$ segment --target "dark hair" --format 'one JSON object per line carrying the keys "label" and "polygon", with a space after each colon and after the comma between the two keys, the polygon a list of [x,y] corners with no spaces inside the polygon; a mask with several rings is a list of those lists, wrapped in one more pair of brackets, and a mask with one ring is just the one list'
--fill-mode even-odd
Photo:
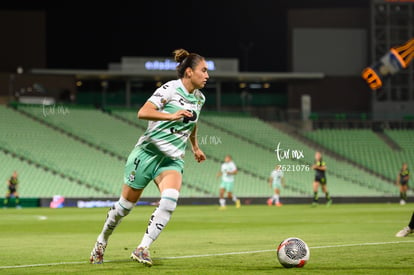
{"label": "dark hair", "polygon": [[177,49],[173,51],[175,61],[179,63],[176,68],[178,77],[182,79],[185,75],[185,69],[189,67],[193,69],[198,65],[201,60],[205,60],[203,59],[205,58],[195,53],[189,53],[187,50],[183,49]]}

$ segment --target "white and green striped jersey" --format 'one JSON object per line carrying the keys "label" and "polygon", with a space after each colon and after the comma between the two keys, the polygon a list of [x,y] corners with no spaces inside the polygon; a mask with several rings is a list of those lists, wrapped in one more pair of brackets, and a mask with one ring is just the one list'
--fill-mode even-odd
{"label": "white and green striped jersey", "polygon": [[282,170],[276,170],[276,169],[272,171],[270,177],[271,177],[273,181],[272,182],[273,185],[281,185],[283,176],[284,176],[284,174]]}
{"label": "white and green striped jersey", "polygon": [[237,170],[237,166],[236,165],[233,161],[228,161],[230,162],[226,162],[222,163],[221,167],[222,177],[222,181],[227,182],[233,182],[234,180],[234,176],[233,174],[229,174],[229,172],[231,173],[236,171]]}
{"label": "white and green striped jersey", "polygon": [[164,154],[169,157],[183,159],[187,143],[189,137],[198,120],[201,109],[205,101],[205,98],[201,91],[196,89],[193,93],[189,93],[185,88],[180,79],[176,79],[166,83],[156,90],[148,100],[151,102],[162,112],[171,114],[183,109],[189,110],[193,113],[193,117],[189,118],[188,117],[175,121],[149,121],[148,126],[145,132],[139,139],[137,145],[149,149],[153,145]]}

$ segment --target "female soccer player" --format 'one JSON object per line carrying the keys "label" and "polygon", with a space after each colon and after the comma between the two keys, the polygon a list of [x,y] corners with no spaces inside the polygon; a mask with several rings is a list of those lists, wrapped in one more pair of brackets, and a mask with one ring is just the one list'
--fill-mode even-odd
{"label": "female soccer player", "polygon": [[240,208],[241,204],[240,200],[233,194],[235,176],[238,172],[237,167],[230,155],[225,155],[224,161],[221,165],[220,170],[217,174],[217,177],[221,177],[221,182],[219,190],[219,199],[220,209],[222,210],[226,209],[226,200],[224,196],[227,191],[227,198],[231,199],[235,204],[236,208]]}
{"label": "female soccer player", "polygon": [[320,152],[316,152],[315,155],[315,163],[312,167],[313,170],[315,170],[315,178],[313,184],[313,190],[314,194],[313,199],[313,205],[317,205],[318,203],[318,190],[320,185],[323,192],[324,194],[325,192],[326,201],[326,205],[328,206],[332,204],[332,200],[329,194],[327,187],[327,183],[326,176],[325,174],[327,169],[326,164],[322,159],[322,155]]}
{"label": "female soccer player", "polygon": [[270,206],[275,205],[279,207],[283,205],[280,201],[280,192],[282,185],[285,186],[284,175],[281,165],[276,165],[269,178],[268,177],[268,182],[270,186],[274,191],[272,197],[267,200],[267,204]]}
{"label": "female soccer player", "polygon": [[408,182],[410,177],[410,175],[407,163],[403,163],[402,166],[402,167],[398,175],[397,176],[397,180],[396,184],[399,186],[400,192],[400,203],[401,205],[405,205],[407,200]]}
{"label": "female soccer player", "polygon": [[125,216],[129,214],[139,199],[144,189],[152,179],[162,194],[158,206],[150,217],[148,226],[141,242],[131,254],[131,258],[150,267],[153,263],[150,257],[149,247],[157,238],[169,221],[172,214],[176,207],[182,182],[182,176],[184,164],[183,158],[188,139],[190,139],[195,160],[201,162],[207,158],[198,145],[197,138],[197,122],[202,107],[205,101],[205,97],[199,89],[203,88],[209,78],[206,61],[203,57],[195,53],[190,53],[183,49],[173,51],[175,59],[178,63],[177,68],[178,79],[170,81],[159,87],[138,112],[138,118],[149,120],[148,127],[144,134],[139,139],[135,147],[130,154],[126,162],[124,173],[124,182],[120,199],[109,210],[102,230],[91,253],[90,262],[99,264],[103,262],[104,253],[110,236],[114,230]]}
{"label": "female soccer player", "polygon": [[5,197],[4,202],[3,200],[4,207],[7,207],[9,200],[13,195],[15,198],[15,203],[17,208],[20,208],[19,201],[19,194],[17,190],[18,189],[19,181],[18,175],[17,171],[14,171],[12,175],[8,181],[7,182],[8,190]]}

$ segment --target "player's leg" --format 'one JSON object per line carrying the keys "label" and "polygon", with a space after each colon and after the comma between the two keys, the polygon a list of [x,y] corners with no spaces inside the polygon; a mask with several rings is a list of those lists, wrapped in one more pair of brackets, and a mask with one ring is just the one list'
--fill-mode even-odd
{"label": "player's leg", "polygon": [[20,203],[19,194],[16,190],[13,194],[13,195],[15,199],[15,203],[17,208],[20,208]]}
{"label": "player's leg", "polygon": [[166,226],[176,208],[182,181],[182,174],[176,170],[165,170],[157,177],[155,181],[157,184],[161,193],[161,199],[158,206],[150,217],[147,229],[141,241],[141,242],[131,255],[132,259],[149,266],[152,266],[149,249],[151,244],[155,241]]}
{"label": "player's leg", "polygon": [[271,205],[275,205],[276,203],[277,194],[276,193],[276,188],[273,189],[273,194],[271,198]]}
{"label": "player's leg", "polygon": [[320,185],[319,181],[315,180],[313,183],[313,199],[312,203],[313,205],[317,205],[318,203],[318,198],[319,200],[318,193],[319,185]]}
{"label": "player's leg", "polygon": [[409,188],[408,183],[405,185],[405,201],[407,201],[407,193]]}
{"label": "player's leg", "polygon": [[409,223],[408,226],[404,227],[403,229],[396,233],[396,237],[405,237],[414,232],[414,212],[413,212]]}
{"label": "player's leg", "polygon": [[102,230],[98,237],[94,247],[91,253],[90,262],[95,264],[99,264],[103,263],[103,258],[104,254],[109,238],[115,229],[121,222],[124,217],[128,215],[133,208],[140,197],[142,193],[143,189],[135,189],[125,184],[123,186],[122,193],[118,201],[108,210],[106,219],[103,226]]}
{"label": "player's leg", "polygon": [[233,195],[231,191],[227,191],[227,197],[228,199],[233,201]]}
{"label": "player's leg", "polygon": [[268,197],[267,204],[268,206],[272,206],[273,204],[273,194],[269,199]]}
{"label": "player's leg", "polygon": [[324,181],[324,184],[321,184],[321,186],[322,190],[325,195],[326,201],[326,203],[328,206],[332,204],[332,200],[329,194],[329,192],[327,188],[327,184],[325,179]]}
{"label": "player's leg", "polygon": [[409,187],[405,184],[400,184],[400,204],[402,205],[406,204],[407,196],[407,192],[408,188],[406,187]]}
{"label": "player's leg", "polygon": [[226,190],[224,184],[226,183],[222,182],[219,190],[219,200],[220,208],[224,209],[226,206],[226,201],[224,197],[225,193]]}
{"label": "player's leg", "polygon": [[239,199],[235,196],[233,190],[234,192],[234,182],[228,182],[227,185],[226,189],[228,196],[229,199],[232,200],[235,204],[236,208],[240,208],[241,204]]}
{"label": "player's leg", "polygon": [[280,201],[280,190],[279,188],[275,188],[273,200],[274,201],[274,205],[278,206],[282,206],[282,203]]}
{"label": "player's leg", "polygon": [[227,191],[227,198],[235,203],[236,207],[239,208],[240,206],[240,202],[238,198],[230,191]]}
{"label": "player's leg", "polygon": [[104,224],[103,229],[101,233],[98,237],[97,241],[103,243],[107,243],[109,237],[113,232],[113,231],[119,224],[124,217],[128,215],[133,208],[140,197],[144,189],[134,189],[129,186],[125,184],[123,186],[122,193],[119,199],[108,211],[106,220]]}
{"label": "player's leg", "polygon": [[407,195],[408,187],[407,182],[405,185],[404,183],[403,190],[403,198],[406,203],[407,200]]}
{"label": "player's leg", "polygon": [[154,156],[142,150],[138,147],[135,147],[129,155],[124,168],[124,184],[122,187],[121,195],[119,199],[109,210],[101,232],[98,237],[94,247],[91,253],[90,262],[99,264],[103,262],[103,256],[110,236],[124,217],[128,215],[135,205],[150,180],[149,174],[153,172],[153,167],[157,164],[151,160],[155,160]]}
{"label": "player's leg", "polygon": [[413,230],[414,228],[414,211],[413,213],[410,220],[409,225],[408,223],[409,228]]}
{"label": "player's leg", "polygon": [[8,206],[8,204],[10,197],[11,196],[10,191],[6,193],[5,198],[3,202],[3,206],[6,207]]}

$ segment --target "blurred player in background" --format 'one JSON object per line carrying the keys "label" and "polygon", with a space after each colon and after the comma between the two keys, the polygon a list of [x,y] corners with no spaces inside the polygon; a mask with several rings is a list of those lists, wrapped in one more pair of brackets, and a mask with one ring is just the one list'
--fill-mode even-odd
{"label": "blurred player in background", "polygon": [[414,212],[413,212],[409,223],[408,226],[404,227],[403,229],[396,233],[396,237],[405,237],[414,232]]}
{"label": "blurred player in background", "polygon": [[267,200],[267,204],[270,206],[275,205],[279,207],[283,205],[280,201],[280,192],[281,188],[285,186],[285,183],[284,174],[282,170],[282,166],[280,165],[276,165],[269,178],[268,177],[268,182],[270,186],[273,190],[274,192],[272,196],[272,197]]}
{"label": "blurred player in background", "polygon": [[402,167],[397,177],[396,185],[400,186],[399,187],[400,193],[400,204],[402,205],[406,204],[407,199],[408,183],[410,176],[410,175],[407,163],[404,163],[403,162]]}
{"label": "blurred player in background", "polygon": [[241,204],[239,199],[233,194],[235,177],[234,177],[238,172],[236,164],[233,161],[231,155],[226,155],[223,163],[221,164],[221,168],[217,175],[217,178],[221,177],[221,182],[219,192],[219,199],[220,209],[226,209],[226,203],[225,194],[227,191],[227,198],[231,199],[239,209]]}
{"label": "blurred player in background", "polygon": [[12,197],[16,198],[15,199],[15,203],[17,208],[20,208],[19,201],[19,194],[17,190],[18,189],[19,181],[18,175],[17,171],[14,171],[12,175],[6,183],[8,188],[5,198],[3,202],[4,207],[7,207],[10,199]]}
{"label": "blurred player in background", "polygon": [[319,186],[320,186],[326,198],[326,205],[328,206],[332,204],[332,200],[329,194],[327,187],[326,171],[327,169],[325,161],[323,161],[321,152],[316,152],[315,155],[315,163],[312,167],[313,170],[315,170],[315,178],[313,184],[313,190],[314,194],[313,198],[313,202],[312,204],[316,206],[318,203],[318,192]]}
{"label": "blurred player in background", "polygon": [[182,176],[184,165],[184,156],[188,139],[192,146],[192,151],[197,162],[202,162],[207,158],[198,145],[197,138],[197,122],[202,107],[205,101],[205,97],[199,89],[204,87],[209,77],[207,70],[207,63],[203,57],[195,53],[190,53],[183,49],[174,50],[174,58],[177,63],[177,70],[178,79],[170,81],[158,88],[143,106],[138,110],[138,119],[149,120],[147,130],[140,138],[126,161],[124,173],[124,182],[120,199],[110,209],[101,232],[91,253],[90,262],[99,264],[103,262],[104,253],[110,236],[124,217],[128,215],[136,204],[148,183],[153,180],[162,195],[159,204],[151,216],[146,230],[141,242],[131,254],[132,259],[149,266],[153,264],[149,250],[150,245],[156,240],[169,221],[173,212],[176,208],[182,183]]}

